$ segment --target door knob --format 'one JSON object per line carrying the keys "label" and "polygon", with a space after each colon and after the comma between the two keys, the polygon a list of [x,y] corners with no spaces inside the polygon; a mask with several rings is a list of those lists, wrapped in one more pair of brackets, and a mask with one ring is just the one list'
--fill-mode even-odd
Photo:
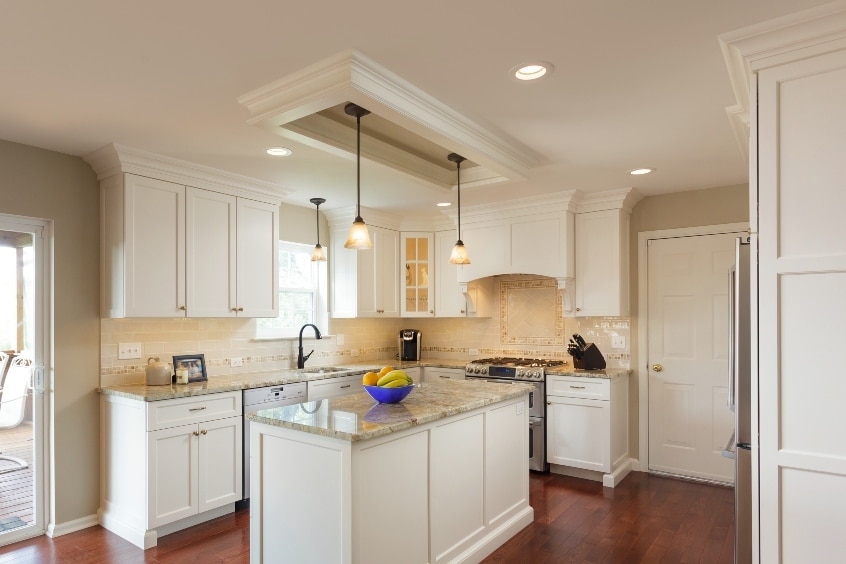
{"label": "door knob", "polygon": [[659,363],[656,363],[652,365],[652,370],[655,372],[660,372],[663,370],[663,366]]}

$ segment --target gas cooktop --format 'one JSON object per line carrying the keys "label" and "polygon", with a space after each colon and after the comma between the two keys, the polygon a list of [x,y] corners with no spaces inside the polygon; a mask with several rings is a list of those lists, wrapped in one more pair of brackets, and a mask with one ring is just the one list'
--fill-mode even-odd
{"label": "gas cooktop", "polygon": [[546,359],[518,358],[514,357],[495,357],[493,358],[479,359],[471,361],[471,364],[481,364],[493,366],[547,367],[560,366],[568,362],[564,360]]}
{"label": "gas cooktop", "polygon": [[536,380],[543,380],[545,375],[545,368],[564,365],[568,361],[552,359],[538,359],[507,357],[490,358],[473,360],[465,367],[465,376],[477,378],[487,377],[505,379]]}

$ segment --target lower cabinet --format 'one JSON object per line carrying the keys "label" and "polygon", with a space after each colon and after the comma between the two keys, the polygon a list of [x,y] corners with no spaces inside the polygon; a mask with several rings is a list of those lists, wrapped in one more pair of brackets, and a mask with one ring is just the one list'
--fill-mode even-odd
{"label": "lower cabinet", "polygon": [[108,395],[101,396],[101,467],[101,505],[97,515],[102,526],[144,549],[156,546],[158,537],[234,511],[234,503],[242,498],[242,397],[240,391],[149,402]]}
{"label": "lower cabinet", "polygon": [[422,367],[422,382],[430,382],[444,379],[463,380],[465,379],[465,372],[464,368],[452,368],[430,367]]}
{"label": "lower cabinet", "polygon": [[313,401],[346,395],[358,392],[363,390],[362,375],[352,375],[313,381],[307,382],[307,401]]}
{"label": "lower cabinet", "polygon": [[548,375],[546,388],[547,402],[547,460],[550,464],[604,473],[602,480],[605,485],[613,487],[630,471],[628,440],[628,376],[621,376],[611,379]]}

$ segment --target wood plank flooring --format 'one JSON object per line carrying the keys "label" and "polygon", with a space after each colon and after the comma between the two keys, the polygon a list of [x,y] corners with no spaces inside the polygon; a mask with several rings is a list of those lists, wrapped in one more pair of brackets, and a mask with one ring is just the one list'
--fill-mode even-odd
{"label": "wood plank flooring", "polygon": [[[0,473],[0,531],[4,528],[4,524],[12,520],[16,517],[28,524],[33,521],[33,472],[32,468],[33,458],[33,434],[31,422],[25,422],[15,428],[0,430],[0,450],[3,455],[9,455],[25,460],[28,464],[27,468],[14,470]],[[16,465],[6,460],[0,460],[0,470],[16,468]]]}
{"label": "wood plank flooring", "polygon": [[[485,564],[504,563],[520,564],[674,562],[733,563],[733,489],[633,473],[616,488],[603,488],[599,483],[555,475],[532,473],[530,499],[535,511],[535,521],[486,559]],[[143,551],[98,526],[53,539],[43,536],[0,548],[0,564],[60,563],[111,564],[190,562],[239,564],[249,562],[249,515],[246,509],[162,538],[157,547]],[[286,563],[283,554],[277,562]]]}

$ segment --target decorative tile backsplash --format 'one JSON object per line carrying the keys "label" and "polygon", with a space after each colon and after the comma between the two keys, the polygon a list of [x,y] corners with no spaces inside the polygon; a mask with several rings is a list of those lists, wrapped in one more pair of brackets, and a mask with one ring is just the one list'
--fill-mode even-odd
{"label": "decorative tile backsplash", "polygon": [[[605,358],[608,368],[629,368],[631,340],[629,319],[612,317],[581,318],[563,317],[561,311],[562,296],[554,279],[522,275],[495,277],[493,294],[500,302],[492,307],[492,318],[331,319],[328,328],[320,330],[329,337],[319,340],[308,338],[304,340],[305,351],[315,350],[307,365],[312,366],[372,361],[377,364],[389,364],[397,358],[397,335],[402,327],[422,330],[422,359],[436,358],[466,361],[476,358],[503,356],[547,358],[569,358],[565,345],[571,333],[579,333],[589,342],[595,343]],[[139,383],[144,381],[147,357],[156,357],[169,363],[174,355],[201,353],[205,355],[209,377],[295,368],[297,353],[297,340],[255,340],[255,320],[244,319],[101,319],[101,386]],[[143,359],[120,360],[116,357],[120,342],[138,342],[142,344]],[[613,336],[624,337],[626,348],[612,349]],[[232,368],[229,363],[232,358],[242,358],[242,366]],[[334,335],[344,335],[344,345],[337,345]],[[533,328],[530,321],[536,314],[540,320]],[[479,353],[476,357],[470,355],[471,349]]]}

